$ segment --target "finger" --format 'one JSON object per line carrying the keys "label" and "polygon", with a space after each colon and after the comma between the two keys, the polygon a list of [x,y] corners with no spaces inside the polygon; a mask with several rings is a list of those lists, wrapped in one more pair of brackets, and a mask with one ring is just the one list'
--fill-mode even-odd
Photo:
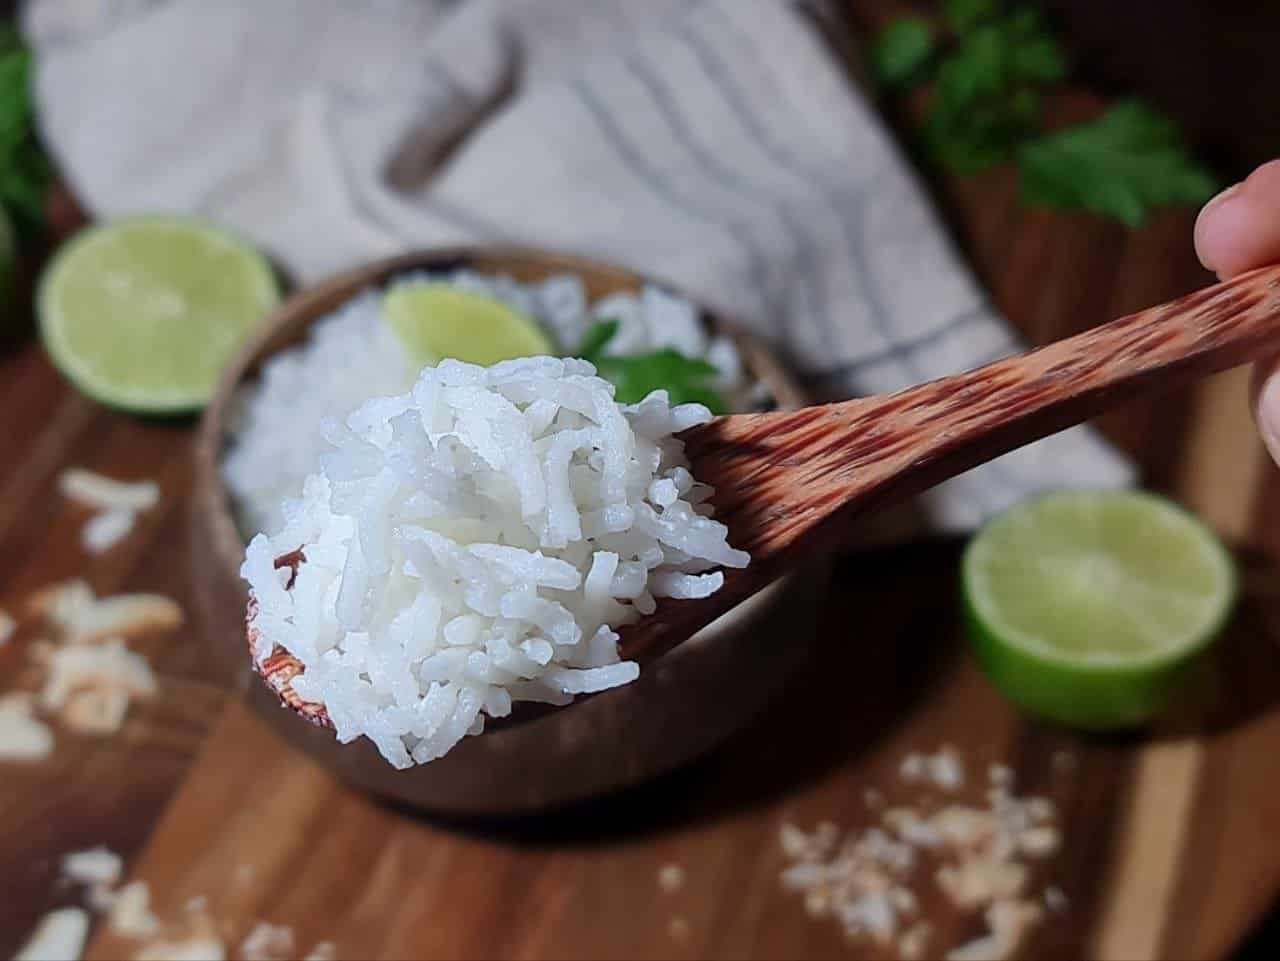
{"label": "finger", "polygon": [[1207,203],[1198,216],[1194,232],[1196,252],[1203,265],[1225,279],[1255,267],[1280,262],[1280,160],[1274,160],[1257,168],[1245,181],[1228,188]]}
{"label": "finger", "polygon": [[1280,357],[1273,357],[1256,365],[1254,369],[1252,388],[1255,417],[1260,434],[1273,460],[1280,464]]}

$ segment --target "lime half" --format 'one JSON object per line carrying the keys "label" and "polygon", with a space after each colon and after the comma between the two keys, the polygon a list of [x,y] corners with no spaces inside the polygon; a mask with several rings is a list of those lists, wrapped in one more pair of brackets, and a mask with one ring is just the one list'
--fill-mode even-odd
{"label": "lime half", "polygon": [[1009,697],[1034,714],[1074,726],[1099,729],[1137,725],[1166,709],[1194,676],[1202,653],[1227,622],[1236,596],[1236,574],[1231,556],[1207,526],[1164,498],[1141,492],[1073,492],[1047,495],[1015,506],[982,529],[968,546],[961,566],[968,629],[979,661],[995,684]]}
{"label": "lime half", "polygon": [[485,366],[512,358],[555,354],[554,346],[537,322],[494,298],[443,283],[409,281],[392,286],[382,301],[384,316],[414,360],[424,367],[447,357]]}
{"label": "lime half", "polygon": [[41,278],[37,303],[41,335],[51,359],[80,390],[105,403],[141,413],[174,413],[198,409],[211,398],[220,371],[247,335],[279,301],[279,287],[267,259],[238,238],[203,221],[172,216],[125,220],[84,230],[60,251]]}

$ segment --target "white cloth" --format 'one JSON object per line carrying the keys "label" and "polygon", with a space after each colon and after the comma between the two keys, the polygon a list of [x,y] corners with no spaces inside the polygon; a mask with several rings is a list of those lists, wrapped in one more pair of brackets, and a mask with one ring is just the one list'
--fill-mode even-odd
{"label": "white cloth", "polygon": [[[228,224],[259,242],[303,283],[340,267],[407,248],[460,243],[516,242],[584,253],[621,263],[660,278],[770,337],[817,390],[829,395],[886,392],[967,368],[1016,349],[1017,343],[953,249],[911,170],[866,102],[855,92],[805,12],[777,0],[31,0],[23,21],[37,54],[37,94],[44,137],[81,200],[99,217],[160,210],[193,211]],[[1029,492],[1052,487],[1120,485],[1132,479],[1128,465],[1088,430],[1072,430],[947,483],[923,501],[936,527],[964,529]]]}

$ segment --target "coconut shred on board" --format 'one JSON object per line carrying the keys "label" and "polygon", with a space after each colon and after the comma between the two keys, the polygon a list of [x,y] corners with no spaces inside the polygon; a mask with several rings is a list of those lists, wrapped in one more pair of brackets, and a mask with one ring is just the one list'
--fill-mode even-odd
{"label": "coconut shred on board", "polygon": [[76,579],[55,584],[38,591],[26,602],[31,615],[40,620],[42,636],[25,644],[25,656],[40,684],[40,691],[12,691],[0,696],[0,761],[38,763],[54,754],[55,734],[45,718],[55,718],[65,730],[100,736],[120,732],[132,701],[153,696],[159,684],[146,658],[128,648],[128,640],[142,634],[171,629],[183,623],[182,611],[174,601],[158,595],[130,594],[98,598],[86,582]]}
{"label": "coconut shred on board", "polygon": [[625,408],[613,402],[613,389],[586,361],[544,357],[508,361],[486,368],[449,360],[423,371],[410,392],[368,401],[324,430],[331,447],[297,499],[284,505],[285,526],[274,536],[259,535],[249,544],[241,574],[249,581],[255,611],[249,629],[257,667],[284,650],[305,668],[291,682],[297,696],[324,706],[341,742],[367,736],[398,769],[433,760],[522,700],[558,704],[635,680],[640,666],[619,658],[617,628],[655,610],[655,598],[705,598],[723,585],[722,567],[744,567],[750,558],[727,543],[727,527],[711,518],[710,489],[691,476],[677,432],[710,419],[708,408],[693,403],[671,407],[663,390]]}
{"label": "coconut shred on board", "polygon": [[66,497],[97,512],[82,527],[81,542],[87,553],[94,554],[103,553],[124,539],[132,531],[139,513],[151,509],[159,502],[160,494],[158,486],[153,481],[123,482],[80,468],[69,468],[59,476],[59,490]]}
{"label": "coconut shred on board", "polygon": [[[819,822],[810,832],[788,822],[780,826],[779,843],[790,864],[780,875],[783,886],[802,895],[805,912],[815,918],[838,921],[850,941],[865,940],[896,951],[899,958],[945,957],[951,961],[999,961],[1013,957],[1047,911],[1066,911],[1067,899],[1059,888],[1050,885],[1039,897],[1031,891],[1031,864],[1052,856],[1061,846],[1053,803],[1045,798],[1020,798],[1013,793],[1014,772],[1002,764],[989,767],[985,806],[973,806],[923,793],[911,802],[879,809],[878,823],[845,833],[832,821]],[[920,791],[953,794],[965,780],[964,764],[957,750],[945,747],[934,755],[909,754],[899,768],[900,781]],[[930,887],[939,891],[960,911],[982,915],[987,931],[966,943],[947,948],[935,943],[931,926],[921,915],[920,901]]]}
{"label": "coconut shred on board", "polygon": [[[303,955],[291,927],[262,920],[253,923],[235,951],[229,951],[223,935],[231,926],[215,919],[206,896],[190,897],[179,914],[164,921],[152,911],[150,885],[141,878],[122,885],[123,861],[118,855],[102,845],[64,855],[61,862],[60,882],[85,889],[84,900],[90,910],[105,917],[110,934],[135,944],[128,956],[136,961],[217,961],[231,957],[241,961],[284,961],[300,957],[307,961],[336,961],[337,947],[332,941],[319,941]],[[81,957],[90,917],[83,908],[74,907],[52,910],[40,922],[17,957],[29,961],[64,961]]]}

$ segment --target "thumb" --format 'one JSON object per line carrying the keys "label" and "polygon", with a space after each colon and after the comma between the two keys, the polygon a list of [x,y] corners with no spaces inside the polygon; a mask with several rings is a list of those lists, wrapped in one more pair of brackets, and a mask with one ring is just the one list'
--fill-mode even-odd
{"label": "thumb", "polygon": [[1203,265],[1224,279],[1256,267],[1280,262],[1280,160],[1274,160],[1257,168],[1245,181],[1228,188],[1209,201],[1202,209],[1197,219],[1194,232],[1196,252]]}

